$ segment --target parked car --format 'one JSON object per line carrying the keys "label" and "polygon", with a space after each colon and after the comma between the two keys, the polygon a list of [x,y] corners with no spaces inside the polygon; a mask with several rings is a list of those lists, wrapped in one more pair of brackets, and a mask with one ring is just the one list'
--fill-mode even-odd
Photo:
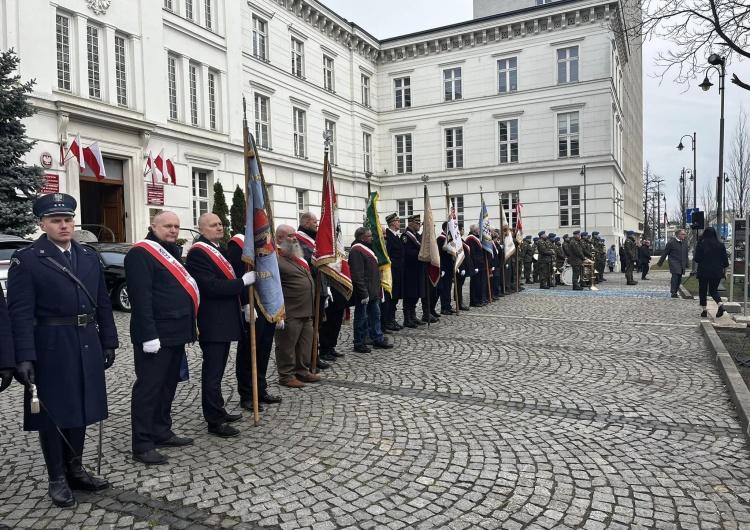
{"label": "parked car", "polygon": [[125,256],[132,245],[125,243],[103,243],[92,242],[81,244],[96,251],[102,264],[106,285],[114,308],[127,312],[131,312],[131,306],[128,295],[125,275],[124,262]]}
{"label": "parked car", "polygon": [[13,254],[16,250],[24,248],[34,242],[16,236],[0,234],[0,286],[7,299],[7,283],[8,271],[10,264],[10,260]]}

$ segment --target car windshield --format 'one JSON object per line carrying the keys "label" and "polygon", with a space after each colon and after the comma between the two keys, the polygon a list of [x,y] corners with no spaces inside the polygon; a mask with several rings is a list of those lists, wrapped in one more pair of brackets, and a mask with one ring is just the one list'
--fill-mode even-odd
{"label": "car windshield", "polygon": [[124,262],[125,254],[117,252],[100,252],[100,256],[106,265],[113,265],[124,266]]}
{"label": "car windshield", "polygon": [[13,254],[16,250],[24,248],[30,244],[30,242],[24,241],[15,241],[11,242],[4,242],[0,243],[0,261],[6,261],[10,260]]}

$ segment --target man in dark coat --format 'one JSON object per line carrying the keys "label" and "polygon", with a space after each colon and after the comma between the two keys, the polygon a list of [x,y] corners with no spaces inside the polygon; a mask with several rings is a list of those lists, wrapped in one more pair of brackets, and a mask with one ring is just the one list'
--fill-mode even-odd
{"label": "man in dark coat", "polygon": [[[256,364],[258,387],[258,397],[260,402],[268,404],[280,403],[283,398],[268,393],[267,371],[274,340],[275,326],[271,321],[267,320],[257,304],[257,297],[254,312],[254,318],[256,350]],[[245,322],[245,331],[237,343],[235,370],[241,407],[249,411],[253,411],[253,388],[254,384],[252,371],[249,324]],[[247,269],[242,259],[244,243],[244,234],[237,234],[232,237],[228,244],[227,257],[237,277],[242,277]],[[248,289],[243,289],[241,296],[243,311],[249,316],[249,308]],[[261,404],[259,411],[264,410]]]}
{"label": "man in dark coat", "polygon": [[392,213],[385,218],[388,226],[385,232],[386,244],[386,250],[391,261],[392,289],[386,320],[387,329],[394,331],[398,331],[404,328],[396,320],[396,314],[398,302],[402,298],[403,286],[404,262],[403,246],[401,242],[400,227],[400,219],[397,213]]}
{"label": "man in dark coat", "polygon": [[485,251],[479,238],[479,224],[474,224],[470,226],[470,232],[466,239],[467,244],[469,247],[474,267],[474,274],[471,279],[470,288],[470,307],[480,307],[486,305],[484,300],[487,295],[487,272],[485,260]]}
{"label": "man in dark coat", "polygon": [[[26,387],[24,403],[24,430],[38,431],[49,479],[49,494],[55,506],[68,507],[76,504],[72,489],[95,491],[109,487],[107,480],[90,475],[81,467],[86,427],[108,417],[106,385],[104,371],[112,365],[119,344],[110,301],[98,255],[92,250],[73,241],[76,200],[68,194],[47,194],[34,202],[33,213],[40,218],[40,228],[45,233],[31,245],[14,253],[9,270],[8,285],[8,307],[14,336],[17,379]],[[29,388],[36,385],[42,412],[31,413]]]}
{"label": "man in dark coat", "polygon": [[581,285],[582,265],[585,258],[584,250],[583,250],[580,230],[575,230],[573,233],[573,238],[570,242],[569,247],[569,262],[572,268],[572,276],[573,290],[583,290],[583,286]]}
{"label": "man in dark coat", "polygon": [[404,258],[403,289],[402,293],[404,298],[403,308],[404,316],[404,327],[415,328],[424,324],[416,315],[416,306],[418,301],[424,294],[425,275],[422,263],[417,259],[421,246],[421,241],[419,233],[422,224],[420,214],[409,216],[406,230],[401,236],[401,240]]}
{"label": "man in dark coat", "polygon": [[[633,279],[633,271],[638,258],[637,251],[637,245],[635,239],[635,231],[628,231],[626,241],[625,239],[623,250],[623,255],[625,258],[626,269],[625,267],[626,281],[626,285],[636,285],[638,282]],[[665,249],[665,253],[659,263],[663,262],[663,259],[666,254],[666,247]],[[674,286],[673,288],[673,293],[676,292]],[[677,281],[679,286],[679,278]]]}
{"label": "man in dark coat", "polygon": [[533,258],[534,251],[532,243],[532,236],[530,235],[525,236],[521,246],[521,251],[520,258],[523,263],[523,271],[526,284],[531,284],[533,283],[531,279]]}
{"label": "man in dark coat", "polygon": [[657,267],[661,267],[665,259],[669,258],[669,266],[671,274],[671,294],[672,298],[678,298],[678,293],[681,280],[687,269],[688,265],[688,243],[685,241],[686,233],[685,229],[678,229],[675,234],[675,237],[667,243],[662,255],[657,263]]}
{"label": "man in dark coat", "polygon": [[440,276],[438,288],[441,306],[440,315],[451,315],[455,313],[451,305],[453,294],[453,281],[454,259],[453,255],[445,248],[447,241],[447,222],[443,222],[442,227],[442,232],[437,238],[437,243],[440,260]]}
{"label": "man in dark coat", "polygon": [[167,457],[157,451],[156,447],[179,447],[193,444],[192,438],[177,436],[172,429],[171,408],[179,379],[182,360],[185,355],[185,344],[197,341],[196,319],[199,303],[198,287],[195,281],[183,267],[179,249],[175,243],[180,230],[179,218],[172,211],[163,211],[156,215],[145,239],[132,247],[124,259],[128,292],[132,306],[130,332],[134,350],[134,364],[136,380],[132,390],[131,405],[132,445],[133,458],[147,465],[155,465],[167,462]]}
{"label": "man in dark coat", "polygon": [[15,364],[15,353],[13,337],[11,330],[10,318],[3,290],[0,287],[0,392],[6,389],[12,381]]}
{"label": "man in dark coat", "polygon": [[224,407],[225,402],[220,389],[232,341],[238,341],[244,337],[244,320],[250,321],[249,308],[241,309],[241,295],[255,280],[255,272],[245,272],[241,277],[237,278],[224,250],[219,244],[223,238],[224,231],[221,219],[214,213],[205,213],[198,218],[199,239],[192,245],[187,256],[185,267],[197,283],[202,296],[202,307],[197,316],[199,343],[203,354],[201,387],[203,416],[208,424],[208,433],[223,438],[236,437],[240,431],[228,424],[241,420],[242,414],[229,414]]}
{"label": "man in dark coat", "polygon": [[651,252],[650,251],[650,241],[644,240],[638,252],[640,268],[641,270],[641,280],[648,280],[647,275],[650,269]]}

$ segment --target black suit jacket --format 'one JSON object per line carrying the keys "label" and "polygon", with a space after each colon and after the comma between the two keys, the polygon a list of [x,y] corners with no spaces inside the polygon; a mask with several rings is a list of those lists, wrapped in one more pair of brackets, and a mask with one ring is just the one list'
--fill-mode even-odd
{"label": "black suit jacket", "polygon": [[724,275],[724,269],[729,267],[729,263],[726,250],[723,245],[710,250],[706,248],[704,244],[699,243],[695,251],[694,260],[698,265],[697,276],[701,279],[721,279]]}
{"label": "black suit jacket", "polygon": [[7,368],[16,367],[13,337],[11,330],[10,319],[4,295],[0,287],[0,368]]}

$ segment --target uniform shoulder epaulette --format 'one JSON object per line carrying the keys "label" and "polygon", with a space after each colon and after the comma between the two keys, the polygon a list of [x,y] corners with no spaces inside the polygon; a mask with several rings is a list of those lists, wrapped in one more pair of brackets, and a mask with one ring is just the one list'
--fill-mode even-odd
{"label": "uniform shoulder epaulette", "polygon": [[21,253],[25,252],[34,247],[34,243],[30,243],[32,244],[26,246],[26,247],[19,249],[15,252],[20,253]]}

